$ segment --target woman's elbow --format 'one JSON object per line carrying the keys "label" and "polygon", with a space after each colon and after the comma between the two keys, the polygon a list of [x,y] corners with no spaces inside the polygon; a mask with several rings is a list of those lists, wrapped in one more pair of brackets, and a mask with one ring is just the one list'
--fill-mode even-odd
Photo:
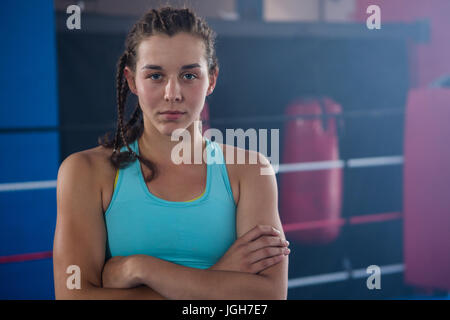
{"label": "woman's elbow", "polygon": [[259,297],[256,299],[265,300],[287,300],[287,280],[285,281],[281,280],[277,278],[269,277],[265,276],[265,285],[264,283],[265,290],[261,290],[259,293]]}
{"label": "woman's elbow", "polygon": [[272,287],[270,291],[267,295],[267,299],[266,297],[265,300],[287,300],[287,289],[277,289],[273,287]]}
{"label": "woman's elbow", "polygon": [[93,290],[100,288],[88,282],[81,283],[79,286],[70,286],[65,283],[59,283],[55,282],[55,300],[87,300],[91,299]]}

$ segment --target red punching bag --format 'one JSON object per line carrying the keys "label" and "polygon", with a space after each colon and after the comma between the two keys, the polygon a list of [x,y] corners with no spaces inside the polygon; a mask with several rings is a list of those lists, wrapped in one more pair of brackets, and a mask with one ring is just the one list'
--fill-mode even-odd
{"label": "red punching bag", "polygon": [[304,244],[325,244],[334,241],[340,233],[342,198],[342,186],[343,172],[342,167],[322,169],[318,170],[306,163],[326,161],[339,161],[339,151],[337,129],[337,118],[333,116],[326,117],[327,114],[341,114],[341,108],[337,103],[327,98],[297,100],[287,107],[286,114],[291,117],[301,115],[313,117],[291,119],[285,125],[285,133],[282,164],[297,163],[303,163],[299,171],[293,171],[282,173],[281,182],[280,206],[281,210],[280,214],[283,224],[291,224],[296,230],[290,233],[289,238]]}

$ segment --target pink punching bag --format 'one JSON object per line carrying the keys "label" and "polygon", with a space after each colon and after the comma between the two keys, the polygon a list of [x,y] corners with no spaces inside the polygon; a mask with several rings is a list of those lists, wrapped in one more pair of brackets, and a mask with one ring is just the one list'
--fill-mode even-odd
{"label": "pink punching bag", "polygon": [[[342,167],[313,170],[315,166],[308,167],[308,164],[304,164],[299,171],[288,171],[281,175],[280,214],[283,224],[290,224],[294,231],[289,234],[288,238],[303,244],[326,244],[335,240],[339,234],[342,222],[341,217],[343,172]],[[289,116],[303,115],[307,116],[320,115],[315,117],[293,119],[285,123],[285,133],[283,153],[283,164],[296,163],[306,163],[326,161],[339,161],[339,151],[337,131],[337,118],[333,116],[325,117],[326,114],[341,114],[341,106],[327,98],[316,98],[318,99],[297,100],[288,106],[286,113]]]}
{"label": "pink punching bag", "polygon": [[[209,121],[210,120],[209,115],[209,107],[207,102],[206,101],[200,115],[200,119],[202,122],[202,135],[204,135],[205,131],[209,129],[210,128]],[[208,139],[211,137],[207,137]]]}
{"label": "pink punching bag", "polygon": [[404,216],[403,235],[405,270],[404,277],[406,284],[430,289],[450,290],[450,148],[449,144],[450,136],[450,88],[419,88],[410,91],[406,111],[404,143],[404,170],[403,209]]}

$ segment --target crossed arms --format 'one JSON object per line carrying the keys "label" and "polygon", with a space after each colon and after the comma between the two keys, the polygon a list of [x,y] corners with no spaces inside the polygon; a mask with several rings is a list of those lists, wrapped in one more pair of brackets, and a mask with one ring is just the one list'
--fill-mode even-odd
{"label": "crossed arms", "polygon": [[[150,256],[140,255],[125,257],[115,257],[104,263],[105,256],[106,234],[98,186],[92,174],[92,163],[86,154],[77,153],[68,157],[61,165],[58,173],[57,194],[58,213],[53,255],[54,265],[55,295],[57,299],[287,299],[287,283],[288,261],[282,228],[277,209],[277,189],[274,175],[260,175],[260,168],[270,163],[264,158],[265,164],[248,165],[245,171],[245,178],[240,180],[240,199],[237,207],[236,222],[237,240],[214,266],[205,270],[182,266]],[[81,272],[81,289],[69,290],[66,286],[67,277],[66,270],[69,265],[79,265]],[[276,234],[271,226],[281,231]]]}

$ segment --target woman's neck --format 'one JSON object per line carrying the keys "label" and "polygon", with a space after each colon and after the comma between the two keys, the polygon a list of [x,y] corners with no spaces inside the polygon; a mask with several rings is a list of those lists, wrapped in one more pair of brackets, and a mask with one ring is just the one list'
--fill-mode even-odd
{"label": "woman's neck", "polygon": [[[199,159],[194,159],[195,150],[201,150],[202,164],[203,162],[203,152],[206,146],[206,141],[203,137],[197,122],[193,122],[186,130],[185,134],[180,136],[178,140],[172,141],[171,136],[162,134],[151,124],[144,127],[144,132],[138,140],[139,150],[139,154],[160,166],[169,167],[177,165],[172,157],[174,148],[177,147],[176,153],[175,151],[173,156],[180,157],[184,157],[183,150],[190,151],[191,158],[190,163],[193,164]],[[182,151],[180,151],[182,145],[183,147]]]}

